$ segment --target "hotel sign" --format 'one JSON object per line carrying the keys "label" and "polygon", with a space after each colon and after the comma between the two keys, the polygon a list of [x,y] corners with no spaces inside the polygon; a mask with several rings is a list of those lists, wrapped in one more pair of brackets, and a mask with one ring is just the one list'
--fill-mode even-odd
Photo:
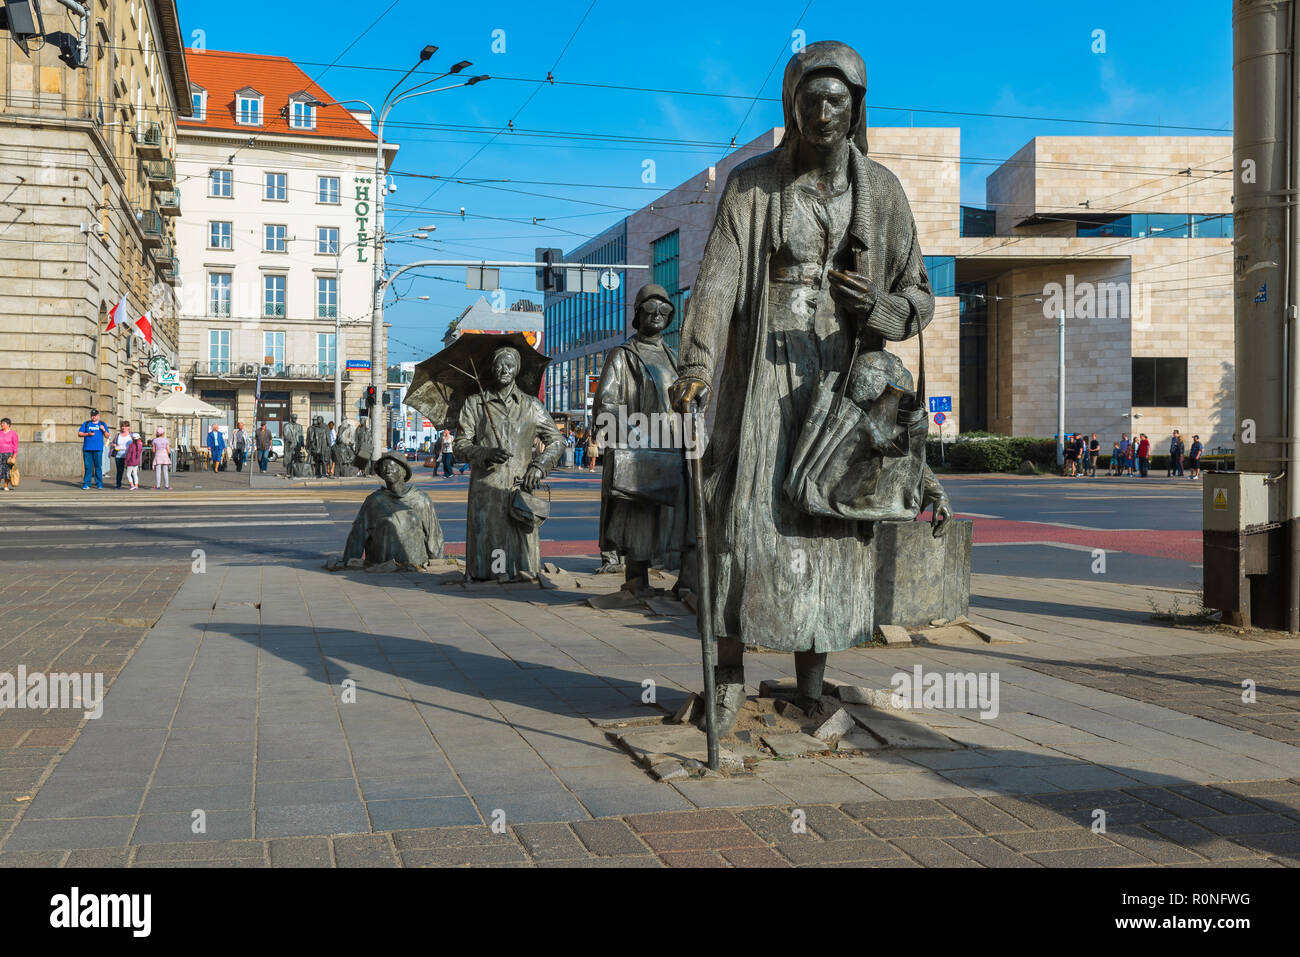
{"label": "hotel sign", "polygon": [[371,205],[370,189],[374,180],[370,177],[358,177],[354,177],[355,193],[354,213],[357,225],[357,262],[368,262],[367,255],[368,244],[374,238],[366,232],[370,223]]}

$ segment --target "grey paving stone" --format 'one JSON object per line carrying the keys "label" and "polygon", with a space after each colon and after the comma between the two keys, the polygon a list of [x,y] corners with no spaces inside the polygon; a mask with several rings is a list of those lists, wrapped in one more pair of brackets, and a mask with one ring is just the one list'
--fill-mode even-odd
{"label": "grey paving stone", "polygon": [[238,785],[251,784],[253,777],[253,763],[243,764],[216,764],[187,766],[171,765],[161,769],[152,777],[152,785],[158,787],[181,787]]}
{"label": "grey paving stone", "polygon": [[1028,856],[1036,862],[1046,867],[1089,868],[1104,867],[1129,867],[1149,864],[1148,860],[1138,853],[1128,848],[1112,845],[1045,852],[1026,852]]}
{"label": "grey paving stone", "polygon": [[529,864],[528,858],[518,846],[503,846],[482,845],[474,847],[402,851],[400,856],[403,867],[432,867],[503,866],[511,864]]}
{"label": "grey paving stone", "polygon": [[7,850],[0,854],[0,867],[45,868],[61,866],[66,858],[71,852],[64,850]]}
{"label": "grey paving stone", "polygon": [[514,826],[514,833],[526,850],[530,858],[536,862],[557,862],[561,861],[582,862],[589,860],[590,853],[568,824],[538,822]]}
{"label": "grey paving stone", "polygon": [[947,843],[971,859],[987,867],[1036,867],[1041,865],[1009,849],[991,837],[957,837],[945,839]]}
{"label": "grey paving stone", "polygon": [[123,868],[128,867],[132,849],[114,848],[71,850],[62,866],[73,868]]}
{"label": "grey paving stone", "polygon": [[367,777],[360,777],[359,780],[364,798],[368,801],[391,800],[437,797],[464,796],[465,790],[449,770],[444,774],[389,778]]}
{"label": "grey paving stone", "polygon": [[382,831],[430,827],[477,824],[482,821],[469,798],[447,797],[401,799],[370,801],[366,804],[374,831]]}
{"label": "grey paving stone", "polygon": [[255,837],[261,839],[268,838],[340,834],[347,833],[368,833],[371,829],[364,803],[358,801],[318,804],[274,806],[257,809]]}
{"label": "grey paving stone", "polygon": [[997,839],[1013,849],[1027,855],[1039,852],[1103,847],[1110,846],[1110,842],[1085,827],[1074,827],[1069,829],[1010,832],[998,835]]}
{"label": "grey paving stone", "polygon": [[857,840],[826,842],[826,841],[779,845],[778,850],[796,865],[814,864],[820,865],[866,861],[885,861],[906,859],[901,851],[888,843],[875,838],[865,838]]}
{"label": "grey paving stone", "polygon": [[170,862],[211,861],[227,863],[248,862],[260,863],[264,860],[266,851],[263,841],[219,841],[153,844],[139,847],[135,853],[134,866],[159,865]]}
{"label": "grey paving stone", "polygon": [[203,821],[205,830],[201,833],[195,833],[192,828],[195,820],[190,811],[141,814],[131,842],[137,845],[172,842],[252,839],[253,835],[251,810],[205,810]]}
{"label": "grey paving stone", "polygon": [[[336,780],[353,778],[353,769],[347,760],[325,761],[314,759],[298,760],[272,761],[259,762],[257,769],[257,778],[259,783]],[[231,783],[223,781],[216,783]]]}
{"label": "grey paving stone", "polygon": [[338,867],[396,867],[400,865],[394,849],[387,835],[338,836],[333,842],[335,859]]}
{"label": "grey paving stone", "polygon": [[860,839],[865,836],[862,825],[836,807],[825,805],[811,805],[803,808],[805,815],[805,822],[810,829],[827,841]]}
{"label": "grey paving stone", "polygon": [[941,799],[941,804],[954,812],[984,834],[994,834],[1010,831],[1019,831],[1028,830],[1030,826],[1026,823],[1000,809],[983,798],[975,797]]}
{"label": "grey paving stone", "polygon": [[862,826],[875,835],[892,840],[897,838],[914,837],[940,838],[966,836],[974,836],[980,832],[954,814],[946,818],[886,819],[867,819],[862,822]]}
{"label": "grey paving stone", "polygon": [[325,838],[282,838],[270,840],[268,844],[271,867],[331,867],[332,863],[329,840]]}
{"label": "grey paving stone", "polygon": [[5,842],[5,851],[125,847],[136,822],[135,815],[94,818],[47,820],[23,820]]}
{"label": "grey paving stone", "polygon": [[650,850],[625,823],[619,820],[585,820],[573,823],[572,827],[582,842],[593,855],[604,857],[649,854]]}
{"label": "grey paving stone", "polygon": [[547,821],[578,821],[590,819],[591,815],[572,792],[557,790],[538,790],[529,792],[487,793],[471,793],[471,797],[485,820],[492,820],[493,812],[499,809],[505,812],[505,820],[507,824]]}
{"label": "grey paving stone", "polygon": [[253,785],[249,784],[178,787],[151,787],[145,796],[142,813],[159,813],[171,811],[191,811],[199,808],[207,811],[244,809],[252,807]]}
{"label": "grey paving stone", "polygon": [[1108,827],[1106,837],[1113,842],[1127,848],[1160,865],[1171,866],[1198,862],[1203,859],[1192,851],[1175,843],[1169,839],[1157,837],[1151,832],[1140,833],[1138,829]]}
{"label": "grey paving stone", "polygon": [[514,836],[508,831],[496,832],[486,825],[473,826],[429,828],[393,832],[393,843],[399,852],[428,849],[450,849],[474,847],[484,845],[515,845]]}
{"label": "grey paving stone", "polygon": [[337,803],[358,800],[358,789],[355,780],[348,778],[323,781],[268,781],[260,780],[255,784],[254,803],[258,808],[274,806]]}
{"label": "grey paving stone", "polygon": [[633,787],[599,788],[574,788],[576,795],[591,816],[597,818],[628,814],[635,814],[688,809],[695,806],[671,786],[647,780],[644,785]]}
{"label": "grey paving stone", "polygon": [[1300,833],[1300,822],[1293,817],[1277,814],[1258,813],[1254,814],[1235,814],[1198,818],[1197,822],[1213,832],[1228,837],[1235,838],[1240,835]]}
{"label": "grey paving stone", "polygon": [[890,842],[924,867],[967,867],[981,867],[980,863],[967,856],[949,844],[936,838],[926,837],[902,837]]}
{"label": "grey paving stone", "polygon": [[130,788],[110,787],[89,791],[84,791],[61,788],[51,788],[47,786],[40,791],[29,807],[25,818],[35,820],[42,819],[100,817],[137,814],[145,793],[143,788]]}
{"label": "grey paving stone", "polygon": [[660,868],[665,867],[664,863],[658,858],[654,856],[634,856],[632,857],[594,858],[571,860],[537,860],[536,866],[546,868]]}
{"label": "grey paving stone", "polygon": [[[778,844],[824,840],[816,830],[807,827],[806,808],[803,820],[804,828],[798,833],[794,829],[796,819],[793,813],[794,808],[774,807],[764,807],[737,812],[737,816],[767,844]],[[856,837],[866,836],[859,826]]]}
{"label": "grey paving stone", "polygon": [[858,820],[879,819],[949,818],[953,813],[937,800],[894,800],[890,801],[862,802],[842,805],[841,811]]}

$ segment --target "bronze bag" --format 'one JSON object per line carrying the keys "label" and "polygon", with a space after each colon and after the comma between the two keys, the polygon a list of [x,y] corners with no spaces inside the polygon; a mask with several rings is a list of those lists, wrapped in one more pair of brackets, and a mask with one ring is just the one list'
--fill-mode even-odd
{"label": "bronze bag", "polygon": [[677,502],[679,491],[683,486],[683,454],[678,450],[612,448],[606,450],[606,467],[611,473],[610,490],[611,498],[649,503],[662,506],[674,506]]}
{"label": "bronze bag", "polygon": [[545,498],[535,492],[525,491],[520,485],[516,485],[510,500],[508,512],[510,519],[529,531],[537,529],[550,516],[551,506],[549,485],[538,486],[546,491]]}
{"label": "bronze bag", "polygon": [[783,486],[786,495],[803,512],[819,516],[866,521],[912,521],[920,513],[923,500],[923,479],[929,422],[925,392],[923,341],[918,327],[921,368],[915,392],[897,383],[898,375],[878,389],[870,387],[871,377],[886,378],[890,369],[902,369],[901,360],[882,350],[861,355],[856,344],[848,367],[844,372],[828,371],[819,380]]}

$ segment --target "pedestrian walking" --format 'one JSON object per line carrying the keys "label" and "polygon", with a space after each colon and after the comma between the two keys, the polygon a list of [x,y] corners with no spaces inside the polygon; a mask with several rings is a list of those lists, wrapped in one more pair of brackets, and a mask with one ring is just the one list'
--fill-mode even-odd
{"label": "pedestrian walking", "polygon": [[0,419],[0,484],[5,492],[11,489],[11,470],[16,467],[19,441],[17,433],[12,427],[11,419],[7,418]]}
{"label": "pedestrian walking", "polygon": [[1096,477],[1096,469],[1100,451],[1100,444],[1097,432],[1093,433],[1088,445],[1089,457],[1089,477]]}
{"label": "pedestrian walking", "polygon": [[255,435],[255,444],[259,469],[263,474],[268,470],[269,454],[273,444],[273,439],[265,422],[261,422]]}
{"label": "pedestrian walking", "polygon": [[232,457],[236,465],[237,472],[242,472],[242,467],[246,460],[251,443],[248,435],[243,427],[242,422],[238,422],[231,441]]}
{"label": "pedestrian walking", "polygon": [[134,438],[130,428],[130,422],[124,420],[120,425],[118,433],[113,437],[112,452],[115,464],[116,477],[115,482],[115,489],[121,491],[126,464],[125,459],[126,453]]}
{"label": "pedestrian walking", "polygon": [[333,448],[337,440],[337,430],[334,421],[328,421],[328,436],[329,448],[326,471],[327,476],[333,477],[335,474],[335,466]]}
{"label": "pedestrian walking", "polygon": [[1200,478],[1201,464],[1200,464],[1203,451],[1203,447],[1198,435],[1193,435],[1193,441],[1188,451],[1187,464],[1188,478],[1192,480]]}
{"label": "pedestrian walking", "polygon": [[164,427],[160,426],[156,428],[156,435],[152,441],[153,455],[153,464],[155,475],[155,491],[165,487],[167,491],[171,489],[169,471],[171,466],[170,447],[169,441],[166,437]]}
{"label": "pedestrian walking", "polygon": [[143,456],[143,442],[141,436],[137,433],[133,433],[130,443],[124,457],[126,477],[129,490],[138,490],[139,482],[139,472]]}
{"label": "pedestrian walking", "polygon": [[103,486],[102,470],[105,441],[109,434],[107,427],[100,419],[99,409],[92,409],[89,420],[83,422],[77,433],[83,440],[83,462],[84,468],[82,490],[89,490],[93,478],[95,488],[102,490]]}
{"label": "pedestrian walking", "polygon": [[1067,436],[1064,442],[1064,461],[1065,475],[1068,477],[1074,477],[1076,473],[1077,455],[1076,438],[1072,436]]}
{"label": "pedestrian walking", "polygon": [[1142,478],[1148,477],[1150,448],[1150,443],[1145,433],[1141,434],[1137,449],[1138,469]]}
{"label": "pedestrian walking", "polygon": [[1122,455],[1119,441],[1115,441],[1108,465],[1108,475],[1118,475],[1122,474]]}
{"label": "pedestrian walking", "polygon": [[1185,446],[1178,430],[1174,429],[1172,435],[1169,450],[1169,463],[1166,477],[1184,476],[1183,461]]}
{"label": "pedestrian walking", "polygon": [[206,443],[210,456],[213,471],[218,472],[224,458],[226,447],[225,437],[221,432],[217,424],[213,423],[207,436]]}

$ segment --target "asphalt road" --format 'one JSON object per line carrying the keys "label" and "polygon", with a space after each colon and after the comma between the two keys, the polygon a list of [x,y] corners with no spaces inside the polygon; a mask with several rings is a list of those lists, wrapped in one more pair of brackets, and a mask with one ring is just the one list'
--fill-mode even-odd
{"label": "asphalt road", "polygon": [[[367,489],[316,487],[266,492],[225,484],[218,490],[209,477],[207,489],[132,492],[41,486],[24,488],[0,499],[0,563],[48,560],[104,563],[188,559],[194,549],[203,549],[207,560],[315,562],[341,550],[351,521]],[[958,514],[975,520],[973,570],[979,573],[1092,580],[1194,588],[1200,581],[1200,484],[1185,479],[1100,477],[1087,479],[946,476],[943,480]],[[543,528],[543,555],[577,571],[594,567],[599,516],[599,474],[560,471],[549,482],[555,494],[551,518]],[[460,552],[465,538],[465,477],[433,478],[421,469],[416,485],[433,494],[450,551]]]}

